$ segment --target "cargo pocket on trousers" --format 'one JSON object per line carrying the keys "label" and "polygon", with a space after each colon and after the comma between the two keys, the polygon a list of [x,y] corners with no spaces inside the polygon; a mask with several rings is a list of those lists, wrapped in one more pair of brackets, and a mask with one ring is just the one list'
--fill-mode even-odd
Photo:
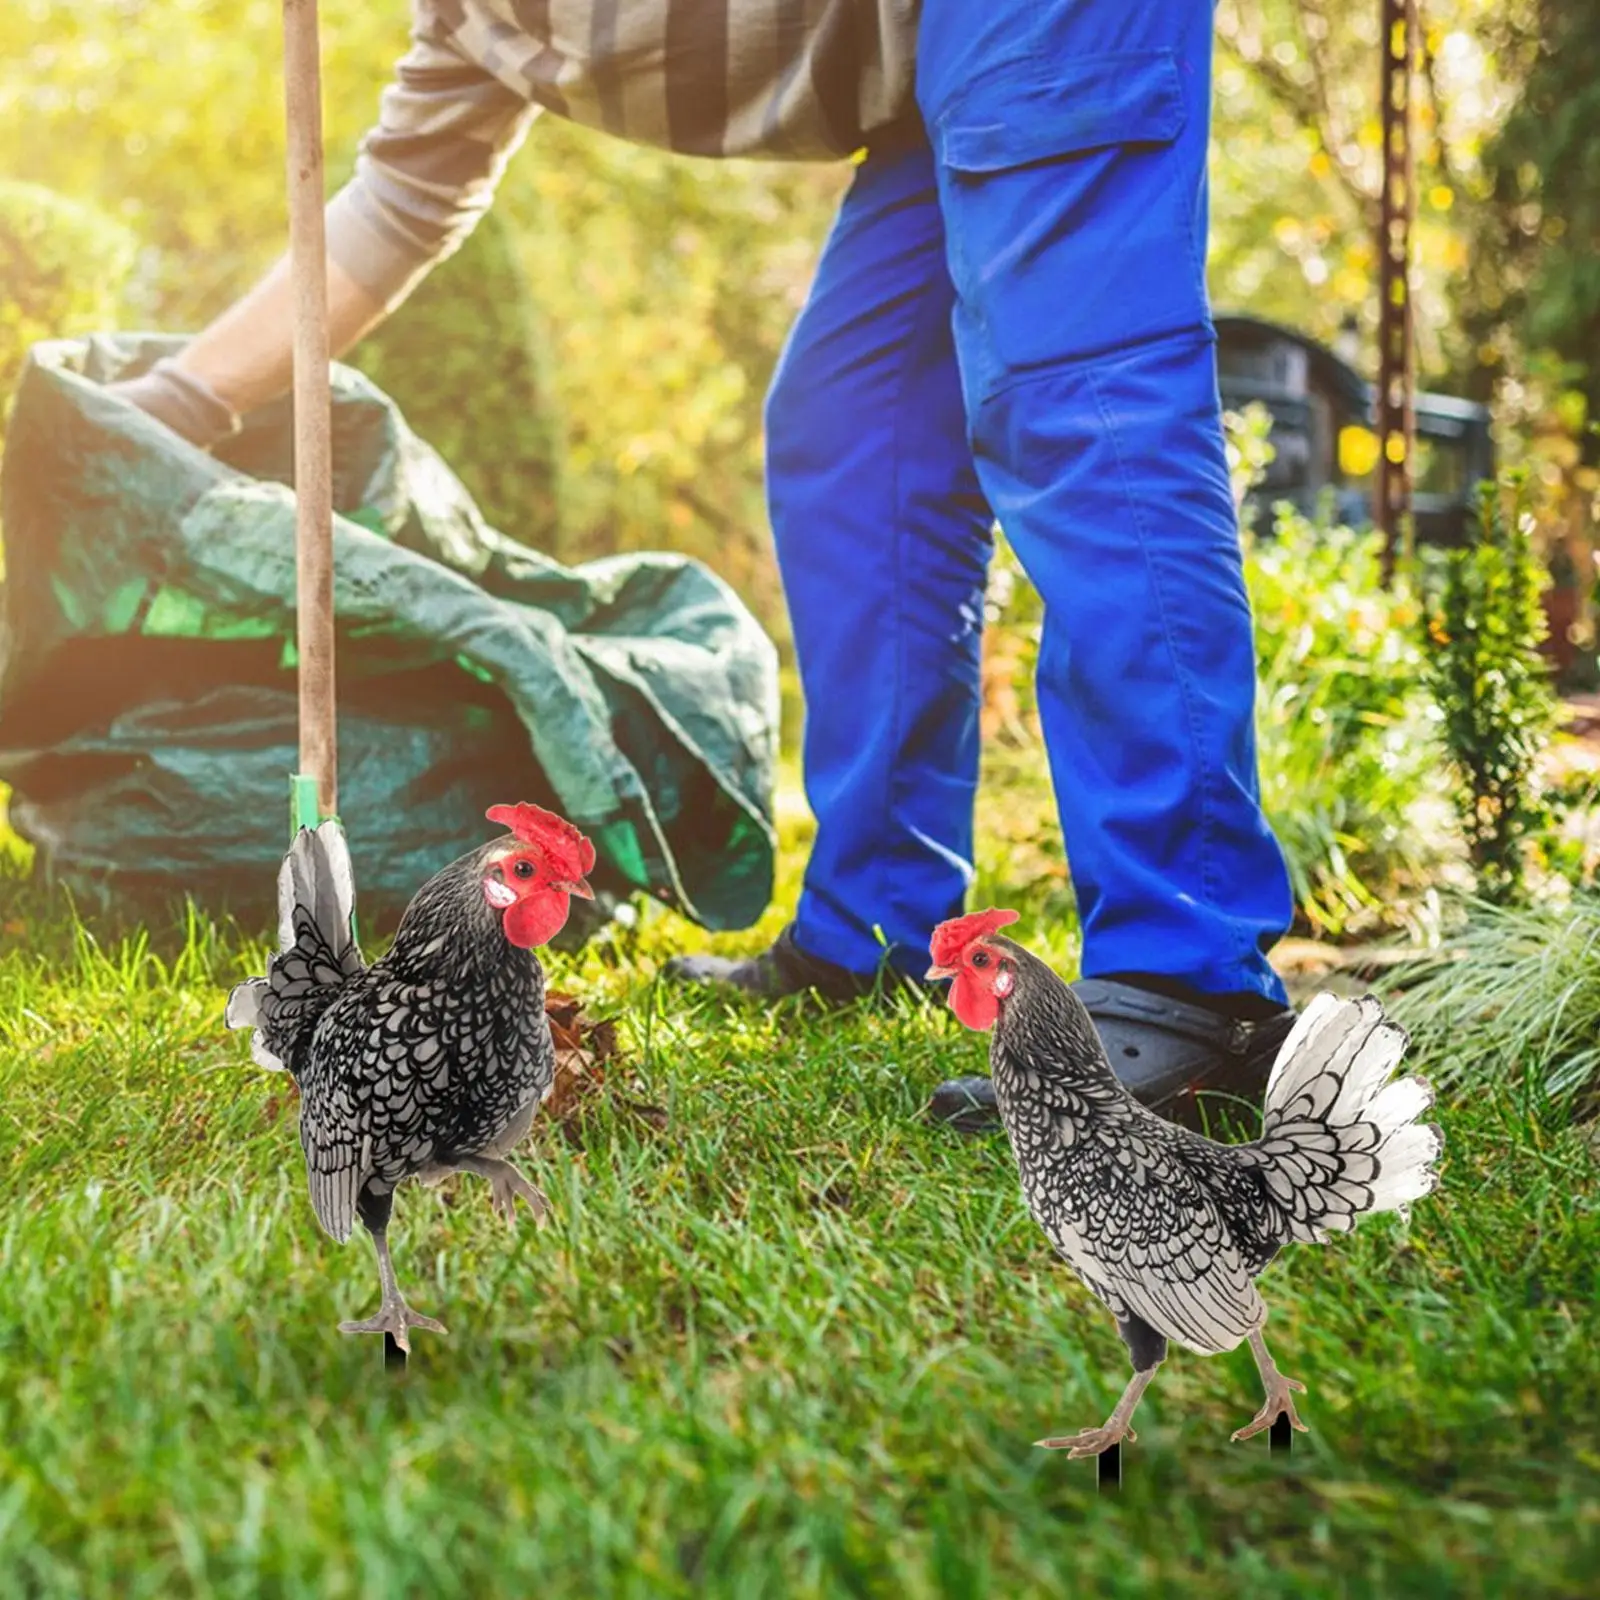
{"label": "cargo pocket on trousers", "polygon": [[1204,107],[1195,128],[1176,61],[1169,50],[1088,56],[1047,74],[1034,59],[1007,63],[975,80],[933,125],[951,272],[959,297],[957,325],[978,340],[989,386],[1021,370],[1089,355],[1203,322],[1206,309],[1200,203],[1206,156]]}

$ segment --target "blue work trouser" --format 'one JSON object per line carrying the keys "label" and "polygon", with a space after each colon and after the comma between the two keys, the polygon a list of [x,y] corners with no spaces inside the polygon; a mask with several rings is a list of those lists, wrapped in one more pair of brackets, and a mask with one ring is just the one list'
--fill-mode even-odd
{"label": "blue work trouser", "polygon": [[770,510],[806,701],[805,778],[818,829],[794,928],[801,948],[856,972],[874,969],[884,952],[908,972],[925,967],[931,927],[960,910],[972,873],[983,589],[993,519],[1002,525],[1046,605],[1038,678],[1040,713],[1083,930],[1085,975],[1138,972],[1178,977],[1204,992],[1284,993],[1264,954],[1289,923],[1291,900],[1283,858],[1260,810],[1253,725],[1254,649],[1224,447],[1204,271],[1212,13],[1209,0],[924,0],[917,73],[923,130],[869,155],[856,173],[775,378],[767,414]]}

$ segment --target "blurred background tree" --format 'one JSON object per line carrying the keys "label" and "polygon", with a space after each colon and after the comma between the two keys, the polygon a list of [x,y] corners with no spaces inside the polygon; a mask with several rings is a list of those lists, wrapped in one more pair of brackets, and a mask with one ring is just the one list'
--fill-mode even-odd
{"label": "blurred background tree", "polygon": [[138,248],[132,233],[96,209],[37,185],[0,179],[0,449],[4,442],[4,415],[30,346],[38,340],[114,327],[120,317],[124,290]]}
{"label": "blurred background tree", "polygon": [[[1375,235],[1381,186],[1379,0],[1219,0],[1212,186],[1212,290],[1217,303],[1291,324],[1331,345],[1352,316],[1359,331],[1363,371],[1374,373],[1377,318]],[[1419,367],[1425,382],[1460,380],[1472,357],[1453,310],[1454,285],[1467,260],[1471,198],[1482,185],[1481,148],[1511,104],[1515,89],[1496,46],[1504,7],[1487,0],[1422,0],[1422,75],[1416,100],[1417,220],[1414,236]]]}
{"label": "blurred background tree", "polygon": [[410,425],[452,464],[490,525],[546,552],[561,556],[560,510],[561,432],[553,386],[548,336],[521,261],[516,238],[500,212],[491,212],[454,255],[433,271],[393,315],[362,342],[349,360],[397,402]]}
{"label": "blurred background tree", "polygon": [[[356,361],[393,390],[506,530],[576,559],[614,549],[669,545],[712,560],[783,642],[786,632],[760,492],[762,396],[850,168],[691,161],[633,148],[544,118],[511,168],[494,222]],[[1510,422],[1501,446],[1508,460],[1533,456],[1563,528],[1588,529],[1580,431],[1593,408],[1591,355],[1600,307],[1597,99],[1582,46],[1600,22],[1600,0],[1425,0],[1418,159],[1418,328],[1423,382],[1492,397]],[[137,241],[122,292],[98,319],[179,331],[197,327],[257,275],[284,243],[279,0],[16,0],[0,10],[0,168],[101,213]],[[1289,322],[1332,344],[1355,331],[1358,364],[1371,374],[1376,315],[1374,221],[1379,175],[1377,0],[1219,0],[1211,280],[1216,304]],[[330,181],[342,181],[408,30],[408,6],[322,0]]]}
{"label": "blurred background tree", "polygon": [[[1538,540],[1556,574],[1571,573],[1574,591],[1594,592],[1596,491],[1600,488],[1600,446],[1592,425],[1600,400],[1600,88],[1588,63],[1600,26],[1598,0],[1520,0],[1484,17],[1483,37],[1517,92],[1485,141],[1465,265],[1456,285],[1456,315],[1474,356],[1465,373],[1469,392],[1495,401],[1506,461],[1527,467],[1540,527]],[[1579,604],[1569,635],[1593,665],[1594,608]]]}
{"label": "blurred background tree", "polygon": [[[1530,352],[1559,362],[1572,394],[1565,402],[1571,431],[1583,438],[1582,424],[1600,401],[1600,88],[1588,52],[1600,34],[1600,0],[1537,0],[1529,6],[1510,8],[1487,24],[1502,58],[1515,63],[1521,92],[1483,151],[1483,199],[1477,215],[1470,270],[1464,277],[1461,296],[1462,323],[1483,343],[1481,368],[1515,367]],[[1591,437],[1585,455],[1598,456]]]}

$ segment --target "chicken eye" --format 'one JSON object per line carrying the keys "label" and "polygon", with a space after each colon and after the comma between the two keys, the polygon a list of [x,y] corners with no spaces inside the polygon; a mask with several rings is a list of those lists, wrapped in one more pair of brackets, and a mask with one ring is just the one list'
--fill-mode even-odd
{"label": "chicken eye", "polygon": [[974,954],[972,958],[972,965],[977,968],[986,968],[990,963],[990,958],[987,953],[981,951]]}
{"label": "chicken eye", "polygon": [[516,877],[526,880],[530,878],[535,874],[533,864],[525,859],[516,861],[513,870]]}

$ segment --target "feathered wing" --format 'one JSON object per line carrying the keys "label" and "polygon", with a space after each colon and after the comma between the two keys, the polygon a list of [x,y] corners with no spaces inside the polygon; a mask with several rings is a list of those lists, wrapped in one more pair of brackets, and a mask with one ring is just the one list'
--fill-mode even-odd
{"label": "feathered wing", "polygon": [[426,1008],[415,1002],[416,991],[397,985],[382,990],[370,982],[347,992],[318,1034],[317,1046],[300,1080],[300,1139],[306,1163],[309,1194],[319,1221],[333,1238],[344,1243],[355,1225],[359,1195],[370,1179],[379,1174],[394,1154],[396,1132],[390,1110],[396,1101],[415,1104],[406,1040],[383,1024],[403,1008],[417,1013],[439,1007],[438,1000]]}
{"label": "feathered wing", "polygon": [[1305,1009],[1275,1060],[1266,1091],[1262,1138],[1238,1149],[1240,1159],[1258,1171],[1270,1202],[1281,1215],[1284,1239],[1316,1243],[1332,1232],[1348,1231],[1364,1214],[1392,1210],[1403,1214],[1411,1201],[1430,1192],[1438,1180],[1434,1166],[1444,1146],[1440,1128],[1419,1120],[1434,1102],[1432,1086],[1418,1076],[1393,1078],[1409,1041],[1403,1029],[1387,1017],[1380,1002],[1370,996],[1352,1000],[1321,993]]}
{"label": "feathered wing", "polygon": [[[475,992],[458,990],[442,980],[405,984],[379,967],[366,980],[342,993],[317,1032],[316,1047],[301,1078],[300,1134],[313,1206],[325,1230],[342,1243],[356,1223],[358,1197],[369,1184],[381,1193],[429,1164],[440,1142],[473,1144],[468,1069],[478,1083],[495,1056],[497,1027],[522,1023],[514,1009],[495,1007]],[[542,1007],[528,1021],[548,1030]]]}
{"label": "feathered wing", "polygon": [[1119,1318],[1131,1311],[1171,1340],[1204,1355],[1232,1349],[1266,1317],[1249,1265],[1230,1231],[1216,1197],[1197,1178],[1182,1158],[1173,1129],[1153,1117],[1118,1115],[1114,1107],[1087,1104],[1095,1093],[1086,1090],[1083,1104],[1062,1103],[1078,1094],[1057,1086],[1049,1104],[1030,1108],[1022,1115],[1039,1118],[1043,1160],[1030,1161],[1023,1187],[1034,1215],[1074,1269]]}
{"label": "feathered wing", "polygon": [[343,985],[365,967],[354,934],[354,879],[344,835],[338,824],[330,821],[299,832],[281,866],[278,883],[280,951],[269,960],[267,977],[243,982],[230,993],[225,1015],[228,1028],[252,1028],[252,1058],[271,1071],[295,1067],[328,1005]]}
{"label": "feathered wing", "polygon": [[354,1228],[359,1197],[373,1171],[373,1138],[366,1117],[343,1084],[317,1083],[301,1098],[300,1137],[306,1164],[309,1194],[320,1223],[337,1242],[345,1243]]}

